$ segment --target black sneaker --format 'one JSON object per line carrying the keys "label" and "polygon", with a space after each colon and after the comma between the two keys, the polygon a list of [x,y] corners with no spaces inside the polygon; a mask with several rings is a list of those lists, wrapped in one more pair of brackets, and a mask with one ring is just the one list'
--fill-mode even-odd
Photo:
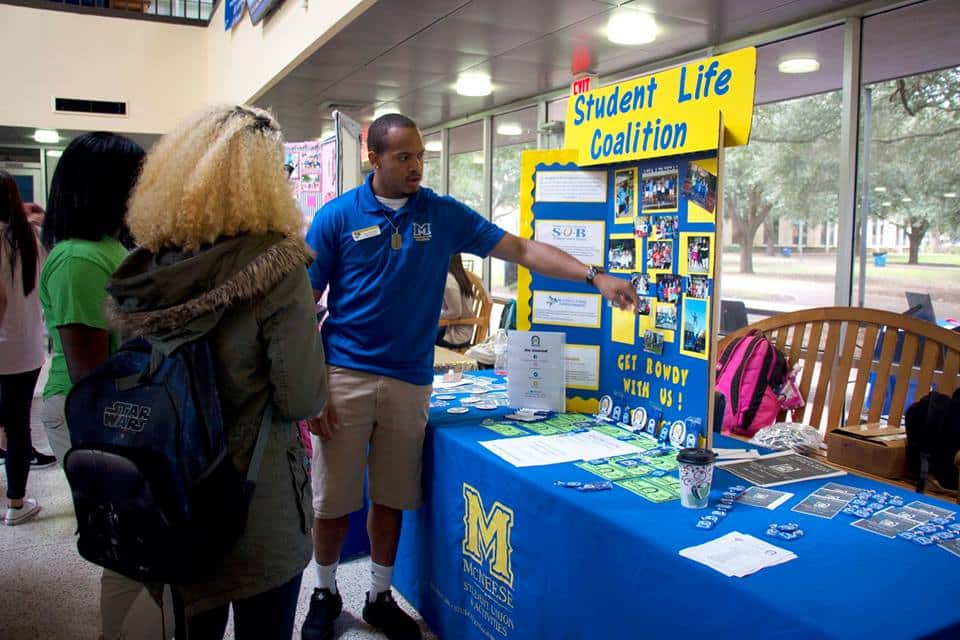
{"label": "black sneaker", "polygon": [[365,621],[385,634],[388,640],[421,640],[421,633],[418,625],[409,615],[402,610],[393,598],[392,594],[389,590],[379,594],[374,602],[369,602],[369,591],[365,601],[362,616]]}
{"label": "black sneaker", "polygon": [[341,595],[337,593],[331,593],[329,589],[315,588],[311,599],[308,613],[301,630],[301,640],[332,640],[334,636],[334,622],[341,613],[343,604]]}
{"label": "black sneaker", "polygon": [[46,468],[57,464],[57,459],[55,456],[42,453],[33,448],[30,460],[30,466],[35,469]]}

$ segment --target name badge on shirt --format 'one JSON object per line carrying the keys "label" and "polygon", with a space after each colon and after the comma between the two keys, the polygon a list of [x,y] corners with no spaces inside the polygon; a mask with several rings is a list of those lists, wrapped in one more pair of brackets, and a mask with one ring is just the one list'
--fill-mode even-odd
{"label": "name badge on shirt", "polygon": [[353,240],[358,242],[363,240],[381,235],[381,230],[379,226],[374,225],[366,228],[352,231]]}

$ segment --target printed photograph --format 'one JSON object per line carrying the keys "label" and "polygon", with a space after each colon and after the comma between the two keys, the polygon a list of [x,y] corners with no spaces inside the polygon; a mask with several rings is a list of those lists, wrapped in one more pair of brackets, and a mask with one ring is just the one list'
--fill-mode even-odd
{"label": "printed photograph", "polygon": [[618,237],[612,236],[609,241],[608,258],[608,271],[615,272],[632,272],[636,270],[636,242],[635,238],[631,236],[625,237]]}
{"label": "printed photograph", "polygon": [[653,304],[656,299],[654,297],[646,296],[639,296],[638,315],[649,316],[653,307]]}
{"label": "printed photograph", "polygon": [[685,299],[683,305],[683,324],[682,329],[681,352],[691,356],[706,357],[707,351],[707,340],[708,308],[706,300],[698,299]]}
{"label": "printed photograph", "polygon": [[687,288],[685,292],[687,296],[702,299],[706,298],[709,294],[709,279],[705,276],[690,276],[687,280]]}
{"label": "printed photograph", "polygon": [[655,240],[671,240],[675,238],[679,228],[679,221],[677,216],[656,216],[654,221],[651,238]]}
{"label": "printed photograph", "polygon": [[628,221],[634,219],[637,214],[636,189],[637,168],[628,168],[615,171],[614,187],[615,193],[615,216],[618,220],[626,218]]}
{"label": "printed photograph", "polygon": [[631,283],[638,296],[643,296],[648,294],[650,282],[650,275],[643,273],[634,273],[631,278]]}
{"label": "printed photograph", "polygon": [[644,334],[643,340],[644,352],[651,353],[657,355],[662,355],[664,342],[664,337],[662,333],[647,329]]}
{"label": "printed photograph", "polygon": [[647,246],[647,260],[646,265],[648,270],[668,271],[672,270],[673,262],[673,242],[668,240],[661,240],[659,241],[648,241]]}
{"label": "printed photograph", "polygon": [[710,270],[710,264],[711,240],[710,236],[691,235],[686,237],[687,249],[687,273],[694,274],[708,274]]}
{"label": "printed photograph", "polygon": [[682,287],[682,277],[671,275],[660,275],[657,279],[657,301],[675,304],[679,299]]}
{"label": "printed photograph", "polygon": [[661,329],[676,330],[677,322],[677,309],[675,304],[658,304],[656,308],[655,321],[655,327]]}
{"label": "printed photograph", "polygon": [[300,176],[300,153],[288,151],[285,154],[285,168],[286,166],[289,180],[299,180]]}
{"label": "printed photograph", "polygon": [[651,226],[650,219],[645,216],[638,216],[634,218],[634,229],[636,237],[643,238],[650,236],[651,232]]}
{"label": "printed photograph", "polygon": [[683,194],[687,199],[694,202],[702,208],[711,213],[715,212],[717,192],[717,177],[701,167],[695,162],[690,161],[688,165],[687,177],[684,183]]}
{"label": "printed photograph", "polygon": [[660,211],[677,211],[678,199],[678,188],[679,166],[674,166],[659,167],[651,169],[645,169],[642,173],[642,183],[643,197],[641,210],[645,213]]}

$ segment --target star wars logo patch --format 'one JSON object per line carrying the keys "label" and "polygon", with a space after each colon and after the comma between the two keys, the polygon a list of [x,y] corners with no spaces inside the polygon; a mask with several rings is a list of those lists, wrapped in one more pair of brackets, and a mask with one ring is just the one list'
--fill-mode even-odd
{"label": "star wars logo patch", "polygon": [[104,409],[103,418],[103,423],[106,427],[134,432],[142,432],[148,422],[151,414],[151,407],[117,401]]}
{"label": "star wars logo patch", "polygon": [[425,223],[423,224],[413,223],[413,237],[415,241],[421,241],[419,242],[430,241],[432,238],[431,223]]}

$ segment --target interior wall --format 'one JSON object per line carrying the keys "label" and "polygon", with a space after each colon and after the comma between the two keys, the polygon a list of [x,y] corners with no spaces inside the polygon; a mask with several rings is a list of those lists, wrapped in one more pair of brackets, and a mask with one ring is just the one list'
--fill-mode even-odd
{"label": "interior wall", "polygon": [[[4,90],[0,105],[0,125],[81,130],[104,129],[121,132],[164,133],[187,114],[207,103],[207,35],[204,28],[150,21],[113,18],[0,4],[0,60],[4,60]],[[128,102],[127,117],[60,114],[53,112],[54,96]]]}
{"label": "interior wall", "polygon": [[246,14],[230,32],[224,31],[224,12],[225,2],[221,2],[211,18],[206,34],[208,55],[207,74],[208,100],[210,104],[251,102],[353,20],[374,4],[377,0],[286,0],[275,11],[257,25],[253,25]]}

